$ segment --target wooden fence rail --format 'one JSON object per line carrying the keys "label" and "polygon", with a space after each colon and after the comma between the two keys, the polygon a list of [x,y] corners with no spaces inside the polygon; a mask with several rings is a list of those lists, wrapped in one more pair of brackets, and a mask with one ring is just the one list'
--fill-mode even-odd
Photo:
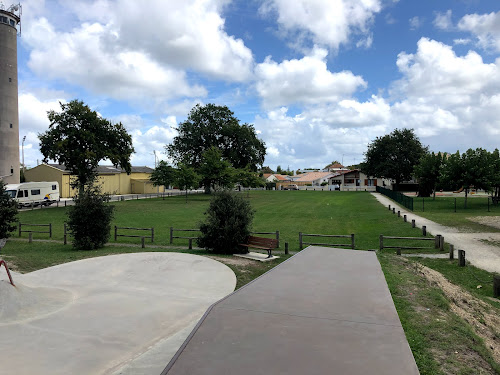
{"label": "wooden fence rail", "polygon": [[[298,249],[302,250],[303,246],[304,245],[327,246],[331,246],[342,247],[349,246],[349,244],[352,249],[355,249],[355,236],[354,234],[346,235],[333,235],[311,234],[307,234],[300,232],[299,233],[299,244],[300,248]],[[305,242],[303,241],[303,237],[314,237],[337,238],[348,238],[352,239],[350,244],[342,243],[344,244],[339,244],[319,243]]]}
{"label": "wooden fence rail", "polygon": [[[127,237],[142,238],[142,237],[151,239],[151,242],[154,242],[154,227],[150,228],[145,228],[125,227],[120,227],[114,226],[114,238],[116,242],[118,236],[119,237]],[[148,236],[133,234],[118,234],[118,229],[123,230],[146,231],[150,231],[152,235]]]}
{"label": "wooden fence rail", "polygon": [[[444,237],[441,235],[437,235],[434,237],[405,237],[389,236],[385,236],[381,234],[379,238],[379,249],[382,250],[385,248],[400,249],[428,249],[433,248],[437,249],[439,248],[442,252],[444,249]],[[388,246],[384,244],[384,240],[395,240],[418,241],[433,241],[434,243],[433,247],[425,246],[420,247],[418,246]]]}
{"label": "wooden fence rail", "polygon": [[[52,225],[51,223],[47,224],[28,224],[19,222],[18,230],[19,236],[20,238],[22,233],[40,233],[49,234],[49,238],[52,238]],[[48,231],[44,230],[29,230],[21,229],[24,227],[48,227]]]}

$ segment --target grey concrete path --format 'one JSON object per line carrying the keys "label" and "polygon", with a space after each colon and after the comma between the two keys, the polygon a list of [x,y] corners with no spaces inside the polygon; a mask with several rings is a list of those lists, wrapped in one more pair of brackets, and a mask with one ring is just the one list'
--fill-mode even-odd
{"label": "grey concrete path", "polygon": [[159,374],[209,306],[233,291],[236,284],[235,274],[224,264],[208,258],[189,254],[173,253],[136,253],[93,258],[51,267],[27,274],[13,273],[15,288],[9,284],[3,266],[0,273],[0,374],[38,374],[42,375],[71,374]]}
{"label": "grey concrete path", "polygon": [[415,214],[380,193],[371,193],[377,200],[387,208],[390,203],[391,207],[396,207],[396,211],[401,211],[401,216],[406,215],[409,222],[414,219],[417,227],[421,228],[425,224],[427,231],[433,235],[443,235],[446,242],[453,244],[456,250],[461,249],[466,251],[466,259],[475,266],[491,272],[495,272],[500,273],[500,247],[489,245],[480,240],[500,241],[500,233],[466,233],[460,232],[455,228],[445,226],[432,221]]}
{"label": "grey concrete path", "polygon": [[309,247],[212,306],[161,375],[204,375],[223,374],[254,375],[264,374],[311,375],[337,374],[362,375],[411,375],[419,373],[402,328],[377,257],[373,252],[317,247]]}

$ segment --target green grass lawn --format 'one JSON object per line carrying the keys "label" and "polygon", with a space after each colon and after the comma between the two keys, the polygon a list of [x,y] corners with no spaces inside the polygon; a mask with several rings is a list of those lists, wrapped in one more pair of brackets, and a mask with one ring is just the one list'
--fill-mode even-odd
{"label": "green grass lawn", "polygon": [[[441,197],[437,196],[434,201],[432,198],[414,198],[414,213],[441,224],[448,226],[457,227],[460,231],[467,232],[500,232],[500,229],[474,222],[471,218],[481,216],[500,216],[500,206],[492,206],[490,200],[489,213],[488,210],[488,198],[483,196],[470,196],[467,200],[467,208],[464,208],[465,197],[459,197],[455,198],[451,197]],[[455,210],[455,199],[456,201],[456,213]]]}
{"label": "green grass lawn", "polygon": [[[422,236],[419,228],[412,229],[411,225],[382,207],[369,193],[361,192],[270,191],[255,191],[250,193],[249,200],[255,210],[253,229],[258,232],[269,232],[280,231],[281,249],[284,249],[284,243],[288,242],[290,251],[299,251],[299,232],[314,234],[339,234],[343,235],[356,234],[356,249],[379,249],[379,234],[394,236]],[[169,245],[169,228],[197,228],[204,217],[203,213],[208,206],[209,197],[202,195],[190,196],[187,205],[183,197],[172,197],[165,199],[146,199],[112,203],[117,209],[112,225],[120,227],[137,227],[146,228],[155,227],[155,245]],[[20,212],[19,219],[22,223],[53,224],[53,239],[62,241],[66,207]],[[116,242],[121,243],[140,243],[139,239],[119,237]],[[174,239],[174,245],[187,246],[187,240]],[[34,234],[34,238],[49,239],[47,234]],[[334,242],[350,244],[350,239],[336,239]],[[305,242],[321,242],[321,239],[309,238]],[[412,245],[422,246],[422,242],[413,242]],[[23,233],[22,237],[27,238],[28,233]],[[112,236],[110,242],[115,242]]]}
{"label": "green grass lawn", "polygon": [[[394,255],[395,250],[387,249],[378,255],[408,340],[421,374],[499,374],[499,365],[495,364],[481,339],[476,336],[470,326],[450,310],[450,302],[440,290],[421,277],[413,265],[417,261],[406,261]],[[339,234],[356,233],[356,249],[379,249],[379,235],[422,237],[422,231],[405,222],[375,200],[369,193],[361,192],[271,191],[253,191],[248,198],[255,210],[254,231],[281,231],[281,252],[288,241],[291,252],[299,250],[298,233]],[[60,242],[26,242],[27,234],[23,234],[23,241],[9,240],[0,255],[16,270],[26,272],[66,262],[92,257],[120,253],[144,251],[139,247],[130,247],[141,242],[137,239],[118,238],[118,246],[109,245],[97,251],[77,251],[60,243],[63,237],[63,224],[66,218],[64,207],[21,212],[18,217],[22,223],[53,223],[53,239]],[[132,227],[155,227],[155,245],[169,246],[169,228],[196,228],[202,220],[210,198],[203,195],[190,196],[186,205],[184,197],[176,197],[115,202],[116,212],[113,225]],[[204,250],[186,250],[187,240],[176,239],[173,244],[179,248],[146,248],[145,251],[178,251],[214,256],[226,263],[236,274],[238,288],[288,258],[282,254],[280,259],[264,264],[260,263],[240,265],[229,262],[231,256],[218,256]],[[492,276],[475,269],[459,269],[455,264],[442,260],[421,260],[425,264],[441,272],[451,281],[463,287],[484,300],[491,291],[489,284],[479,291],[474,277],[481,279]],[[487,216],[486,210],[478,200],[465,213],[449,211],[446,201],[440,198],[433,204],[425,202],[426,211],[423,215],[439,222],[460,222],[467,225],[466,215]],[[422,246],[422,241],[411,241],[404,244]],[[35,234],[34,239],[48,239],[47,235]],[[406,250],[405,253],[423,250]],[[492,309],[499,305],[492,302]],[[425,241],[432,247],[433,241]],[[427,252],[439,252],[430,248]],[[310,242],[321,242],[318,238]]]}

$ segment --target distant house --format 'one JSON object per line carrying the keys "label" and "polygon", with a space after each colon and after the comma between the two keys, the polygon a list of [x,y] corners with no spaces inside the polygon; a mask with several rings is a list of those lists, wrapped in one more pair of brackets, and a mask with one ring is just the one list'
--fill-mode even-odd
{"label": "distant house", "polygon": [[342,165],[343,164],[338,163],[334,163],[325,167],[322,171],[325,172],[331,172],[344,171],[348,171],[350,170]]}
{"label": "distant house", "polygon": [[365,174],[358,169],[354,169],[356,170],[340,171],[334,174],[329,180],[329,185],[339,186],[341,191],[375,191],[377,186],[385,187],[390,185],[390,181],[386,179],[380,178],[370,177]]}
{"label": "distant house", "polygon": [[[131,174],[129,175],[122,169],[111,166],[98,166],[97,170],[98,178],[98,182],[101,186],[104,193],[115,194],[138,194],[164,192],[164,187],[155,187],[149,179],[154,169],[144,166],[145,167],[132,166]],[[73,177],[64,165],[54,164],[41,164],[31,169],[25,171],[26,182],[35,181],[58,181],[60,188],[60,196],[64,198],[75,196],[76,190],[71,188],[70,181]]]}
{"label": "distant house", "polygon": [[305,173],[293,176],[289,176],[289,181],[282,181],[277,184],[277,188],[280,189],[281,186],[286,186],[290,184],[295,184],[299,186],[321,186],[322,183],[328,183],[329,179],[335,174],[328,172],[308,172],[310,173]]}
{"label": "distant house", "polygon": [[287,181],[289,176],[287,176],[279,174],[263,174],[263,178],[264,178],[266,182],[272,182]]}

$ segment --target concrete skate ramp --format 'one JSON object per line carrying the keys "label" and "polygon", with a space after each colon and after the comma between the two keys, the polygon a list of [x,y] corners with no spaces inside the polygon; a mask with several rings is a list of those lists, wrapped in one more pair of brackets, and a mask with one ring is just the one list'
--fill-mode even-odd
{"label": "concrete skate ramp", "polygon": [[262,374],[313,375],[336,374],[363,375],[415,375],[419,373],[401,325],[378,260],[374,252],[317,247],[311,246],[212,306],[162,373],[170,375],[202,375],[225,374],[251,375]]}
{"label": "concrete skate ramp", "polygon": [[[199,319],[210,305],[233,291],[236,284],[235,275],[228,267],[212,259],[189,254],[171,253],[139,253],[99,257],[68,263],[26,274],[13,274],[15,288],[6,281],[6,274],[0,274],[0,362],[4,364],[4,369],[16,374],[110,374],[114,373],[159,374],[188,334],[190,329]],[[133,366],[134,362],[140,358],[140,369]]]}

